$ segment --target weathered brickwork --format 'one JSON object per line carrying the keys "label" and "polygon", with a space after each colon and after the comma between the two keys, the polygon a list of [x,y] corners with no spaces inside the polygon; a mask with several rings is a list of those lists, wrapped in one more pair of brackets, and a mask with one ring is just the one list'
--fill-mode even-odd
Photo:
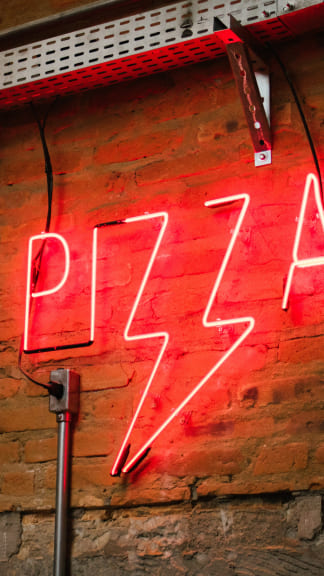
{"label": "weathered brickwork", "polygon": [[[272,166],[255,169],[249,134],[229,65],[226,58],[58,100],[49,113],[46,133],[54,171],[54,191],[51,230],[62,234],[72,247],[71,284],[66,299],[39,303],[36,336],[42,342],[61,339],[87,340],[88,332],[92,227],[98,223],[165,209],[170,214],[168,227],[134,324],[133,333],[169,330],[170,344],[131,440],[137,445],[144,441],[238,337],[238,329],[226,326],[221,330],[202,327],[202,315],[240,210],[228,208],[223,215],[204,207],[204,201],[245,191],[252,199],[218,297],[211,310],[211,319],[253,315],[256,329],[153,445],[149,455],[132,475],[111,478],[109,472],[161,345],[161,340],[124,343],[123,332],[159,228],[132,226],[103,228],[99,233],[96,332],[93,347],[23,357],[24,366],[36,379],[47,381],[50,370],[60,366],[74,369],[81,374],[81,404],[73,442],[72,491],[73,523],[72,574],[136,574],[239,575],[322,575],[324,558],[321,497],[324,486],[323,383],[324,267],[296,272],[289,311],[281,311],[282,288],[287,275],[306,174],[314,169],[311,153],[295,103],[276,61],[272,60],[272,126],[274,145]],[[56,463],[56,419],[49,411],[47,393],[25,380],[16,364],[23,329],[27,242],[30,235],[42,232],[48,210],[42,149],[33,114],[28,108],[1,113],[2,140],[0,152],[1,314],[0,417],[0,534],[6,534],[0,547],[0,574],[23,575],[51,574]],[[281,52],[302,100],[319,159],[323,164],[323,73],[322,46],[319,34],[284,46]],[[323,254],[323,237],[319,219],[307,216],[302,248],[304,256]],[[55,10],[72,7],[73,2],[51,2]],[[44,115],[47,103],[37,109]]]}
{"label": "weathered brickwork", "polygon": [[95,3],[95,0],[44,0],[40,3],[33,0],[29,2],[25,2],[24,0],[13,0],[2,10],[0,20],[0,30],[6,30],[9,28],[16,26],[22,26],[26,24],[42,18],[48,18],[62,12],[75,9],[84,6],[90,5]]}
{"label": "weathered brickwork", "polygon": [[[92,573],[100,575],[111,574],[115,576],[157,574],[161,576],[175,574],[219,576],[231,576],[243,574],[254,576],[266,576],[270,573],[282,576],[322,576],[324,558],[322,540],[321,496],[314,494],[298,494],[293,496],[262,497],[245,499],[224,499],[153,508],[149,506],[126,510],[90,510],[80,509],[73,512],[73,542],[71,548],[71,574],[86,576]],[[48,576],[52,574],[53,515],[49,513],[39,514],[4,513],[0,517],[2,540],[0,548],[0,566],[7,576],[32,576],[40,574]]]}

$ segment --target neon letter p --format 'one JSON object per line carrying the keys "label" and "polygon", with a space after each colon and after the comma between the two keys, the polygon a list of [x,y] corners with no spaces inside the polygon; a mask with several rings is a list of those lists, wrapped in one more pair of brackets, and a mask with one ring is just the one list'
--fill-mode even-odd
{"label": "neon letter p", "polygon": [[[61,235],[54,233],[45,233],[33,236],[29,239],[28,250],[27,273],[26,299],[25,310],[24,348],[24,350],[28,351],[28,332],[29,326],[30,304],[30,299],[34,298],[47,296],[59,291],[65,283],[69,273],[70,263],[70,254],[68,245],[65,239]],[[33,264],[32,254],[33,244],[34,240],[40,240],[45,241],[49,238],[53,238],[62,244],[65,255],[65,265],[64,272],[60,281],[53,287],[49,289],[37,292],[32,292],[31,279]]]}

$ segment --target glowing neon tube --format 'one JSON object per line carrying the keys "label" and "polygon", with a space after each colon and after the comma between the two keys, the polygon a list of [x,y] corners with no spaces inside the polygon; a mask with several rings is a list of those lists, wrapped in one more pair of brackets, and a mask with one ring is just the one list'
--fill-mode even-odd
{"label": "glowing neon tube", "polygon": [[[45,233],[34,236],[29,239],[28,254],[27,284],[26,291],[25,321],[24,336],[24,352],[29,354],[50,351],[64,350],[69,349],[89,346],[94,343],[95,329],[95,317],[96,295],[96,282],[97,238],[98,232],[97,228],[102,225],[94,226],[93,233],[92,256],[91,285],[90,316],[90,323],[89,340],[84,342],[79,342],[71,344],[65,344],[45,347],[28,350],[28,343],[29,318],[31,302],[31,298],[46,296],[54,293],[60,290],[65,283],[69,274],[70,268],[70,254],[68,245],[66,241],[61,235],[53,233]],[[54,238],[62,243],[65,254],[65,267],[63,276],[60,282],[53,288],[48,290],[37,292],[31,292],[32,252],[32,245],[34,240],[39,239],[45,241],[50,237]]]}
{"label": "glowing neon tube", "polygon": [[298,252],[307,204],[311,187],[313,184],[316,204],[324,233],[324,212],[322,204],[318,179],[314,174],[309,173],[306,178],[305,186],[301,206],[293,247],[292,256],[292,262],[290,265],[284,292],[282,303],[282,309],[287,310],[292,281],[295,268],[306,268],[316,266],[324,265],[324,256],[302,259],[298,258]]}
{"label": "glowing neon tube", "polygon": [[[41,234],[32,236],[29,240],[28,247],[27,272],[26,300],[25,309],[24,348],[24,350],[28,351],[28,335],[29,323],[30,301],[31,298],[35,298],[47,296],[59,291],[65,283],[69,273],[70,265],[70,254],[68,245],[65,239],[61,235],[54,233],[43,233]],[[49,238],[53,238],[61,242],[64,249],[65,257],[65,269],[61,280],[57,285],[50,289],[38,292],[31,292],[31,280],[32,256],[32,248],[34,240],[40,240],[45,241]]]}
{"label": "glowing neon tube", "polygon": [[127,464],[123,465],[122,472],[127,474],[140,461],[152,444],[163,431],[178,415],[182,410],[231,355],[241,344],[247,337],[253,329],[255,324],[254,318],[249,316],[224,320],[210,321],[208,318],[218,290],[231,255],[243,220],[247,210],[249,202],[249,196],[246,194],[239,194],[206,202],[204,206],[209,207],[220,206],[228,203],[232,203],[239,200],[243,200],[243,206],[236,224],[217,276],[204,313],[202,323],[206,328],[223,326],[237,324],[247,324],[245,330],[220,359],[212,368],[200,381],[196,386],[184,399],[147,441]]}
{"label": "glowing neon tube", "polygon": [[94,227],[93,232],[92,258],[92,266],[91,289],[91,299],[90,322],[90,341],[92,342],[94,341],[95,327],[95,319],[96,297],[96,288],[97,254],[98,232],[98,227]]}
{"label": "glowing neon tube", "polygon": [[127,447],[128,441],[149,390],[158,368],[168,343],[170,335],[166,332],[153,332],[130,335],[130,329],[137,311],[139,303],[141,299],[155,260],[164,234],[168,223],[168,214],[165,212],[157,212],[159,213],[146,214],[139,216],[128,218],[123,221],[129,223],[162,218],[162,224],[155,244],[142,280],[129,317],[124,332],[124,339],[127,341],[132,341],[161,338],[163,341],[160,351],[155,362],[151,373],[134,415],[112,468],[111,473],[112,476],[119,474],[121,466],[125,458],[124,457]]}

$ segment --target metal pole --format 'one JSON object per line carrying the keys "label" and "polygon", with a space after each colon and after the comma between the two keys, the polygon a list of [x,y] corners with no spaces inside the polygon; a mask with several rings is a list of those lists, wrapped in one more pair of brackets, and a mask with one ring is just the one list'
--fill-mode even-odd
{"label": "metal pole", "polygon": [[54,557],[54,576],[65,576],[67,565],[67,520],[69,500],[70,470],[71,427],[72,425],[72,416],[70,412],[57,414],[58,431],[57,466],[56,485],[56,507]]}
{"label": "metal pole", "polygon": [[62,397],[50,396],[50,401],[49,410],[55,413],[58,424],[57,472],[56,477],[56,505],[55,528],[54,553],[54,576],[65,576],[67,569],[67,547],[68,535],[67,530],[70,484],[71,439],[73,416],[78,414],[79,407],[80,379],[79,375],[67,369],[60,369],[51,372],[51,382],[62,386]]}

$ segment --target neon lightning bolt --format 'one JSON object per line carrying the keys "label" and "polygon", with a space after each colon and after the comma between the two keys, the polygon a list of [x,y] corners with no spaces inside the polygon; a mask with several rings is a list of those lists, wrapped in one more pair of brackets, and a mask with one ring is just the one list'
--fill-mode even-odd
{"label": "neon lightning bolt", "polygon": [[323,230],[324,232],[324,213],[320,193],[319,184],[318,180],[314,174],[309,173],[306,179],[304,192],[298,222],[293,248],[292,257],[293,261],[290,266],[289,270],[282,303],[282,309],[287,311],[288,305],[288,300],[292,282],[294,272],[296,267],[303,268],[324,265],[324,256],[304,259],[300,259],[298,256],[298,252],[307,203],[312,182],[314,186],[315,199]]}
{"label": "neon lightning bolt", "polygon": [[[233,250],[240,228],[249,204],[249,196],[246,194],[240,194],[205,202],[206,207],[222,206],[239,200],[243,200],[243,205],[232,235],[211,293],[204,313],[202,323],[206,328],[223,326],[235,324],[248,324],[243,332],[216,364],[212,368],[200,381],[192,391],[184,399],[147,441],[128,463],[122,467],[122,473],[128,473],[146,454],[152,444],[167,426],[173,421],[186,405],[199,391],[221,366],[241,344],[253,329],[255,323],[254,318],[249,316],[225,320],[219,320],[213,321],[209,320],[209,315],[229,260]],[[154,375],[168,342],[168,333],[160,333],[159,336],[164,336],[164,343],[159,356],[154,368]],[[131,424],[132,428],[148,390],[147,386],[133,420]],[[125,332],[127,333],[134,314],[132,313]],[[120,452],[122,454],[129,436],[129,432]],[[138,297],[136,302],[135,311],[139,299]],[[152,383],[152,375],[149,382]],[[113,470],[118,469],[114,466]]]}
{"label": "neon lightning bolt", "polygon": [[169,340],[169,334],[166,332],[159,332],[130,335],[130,328],[137,310],[141,298],[162,240],[164,233],[168,223],[168,214],[165,212],[159,212],[157,213],[149,214],[128,218],[123,221],[126,223],[149,220],[155,218],[162,218],[162,225],[139,289],[124,331],[124,337],[126,341],[131,341],[158,338],[162,338],[163,342],[152,371],[146,386],[136,410],[123,442],[111,471],[112,476],[118,475],[128,455],[129,449],[128,441],[138,416],[145,400],[167,345]]}

